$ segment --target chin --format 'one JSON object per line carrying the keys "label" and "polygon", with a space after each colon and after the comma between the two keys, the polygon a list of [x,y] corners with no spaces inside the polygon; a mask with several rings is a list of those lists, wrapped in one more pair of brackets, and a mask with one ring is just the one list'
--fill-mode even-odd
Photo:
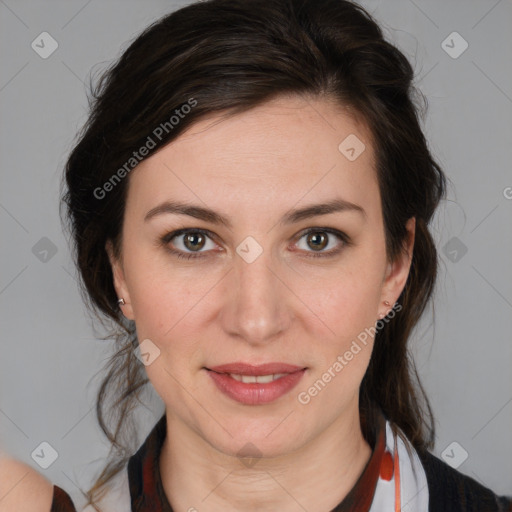
{"label": "chin", "polygon": [[287,424],[286,413],[277,420],[273,419],[265,421],[261,419],[231,421],[228,428],[229,434],[221,428],[218,436],[207,436],[206,441],[217,450],[229,456],[253,458],[271,458],[283,456],[298,449],[306,440],[304,426],[296,429]]}

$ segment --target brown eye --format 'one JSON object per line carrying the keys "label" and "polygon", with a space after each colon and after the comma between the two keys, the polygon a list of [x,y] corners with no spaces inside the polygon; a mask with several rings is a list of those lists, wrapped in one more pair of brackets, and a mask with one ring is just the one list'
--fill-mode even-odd
{"label": "brown eye", "polygon": [[[305,252],[307,257],[327,257],[334,256],[341,252],[346,247],[350,246],[351,244],[350,238],[343,232],[329,228],[320,229],[319,227],[314,229],[310,229],[301,235],[298,245],[299,249]],[[306,244],[300,244],[304,238]]]}
{"label": "brown eye", "polygon": [[161,243],[174,255],[179,258],[187,258],[206,257],[208,252],[215,250],[216,246],[212,239],[212,235],[203,230],[189,229],[182,229],[170,233],[161,238]]}
{"label": "brown eye", "polygon": [[328,243],[328,237],[322,232],[314,232],[308,234],[307,238],[307,242],[311,248],[313,248],[315,251],[324,249]]}
{"label": "brown eye", "polygon": [[185,234],[183,240],[185,247],[193,251],[204,248],[205,242],[205,238],[203,234],[194,232],[194,233]]}

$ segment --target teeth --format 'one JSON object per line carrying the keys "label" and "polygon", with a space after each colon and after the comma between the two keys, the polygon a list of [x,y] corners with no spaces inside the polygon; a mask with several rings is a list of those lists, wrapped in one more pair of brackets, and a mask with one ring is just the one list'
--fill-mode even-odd
{"label": "teeth", "polygon": [[238,381],[245,383],[268,383],[286,375],[288,375],[284,373],[279,373],[281,374],[276,374],[257,376],[231,374],[229,374],[232,378]]}

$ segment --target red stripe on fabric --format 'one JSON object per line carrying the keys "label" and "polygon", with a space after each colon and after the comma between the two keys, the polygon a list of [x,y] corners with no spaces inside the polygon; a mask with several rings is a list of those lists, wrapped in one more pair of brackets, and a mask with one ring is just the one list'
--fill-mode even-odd
{"label": "red stripe on fabric", "polygon": [[360,477],[350,492],[336,508],[331,512],[368,512],[372,504],[375,493],[376,486],[380,475],[382,461],[385,450],[385,417],[380,413],[378,421],[377,437],[372,455]]}

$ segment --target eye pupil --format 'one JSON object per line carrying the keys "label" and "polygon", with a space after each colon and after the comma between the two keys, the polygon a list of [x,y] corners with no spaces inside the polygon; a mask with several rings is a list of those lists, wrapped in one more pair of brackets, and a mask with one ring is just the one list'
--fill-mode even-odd
{"label": "eye pupil", "polygon": [[313,245],[312,248],[316,249],[314,250],[320,249],[324,249],[327,244],[327,237],[322,233],[313,233],[308,236],[308,243],[313,240]]}
{"label": "eye pupil", "polygon": [[[190,233],[186,235],[185,234],[185,238],[184,242],[186,247],[191,250],[200,249],[204,246],[204,238],[202,234],[198,233]],[[195,240],[197,244],[197,239],[198,239],[203,242],[203,243],[199,245],[195,245]],[[190,243],[192,243],[192,246],[190,246]]]}

